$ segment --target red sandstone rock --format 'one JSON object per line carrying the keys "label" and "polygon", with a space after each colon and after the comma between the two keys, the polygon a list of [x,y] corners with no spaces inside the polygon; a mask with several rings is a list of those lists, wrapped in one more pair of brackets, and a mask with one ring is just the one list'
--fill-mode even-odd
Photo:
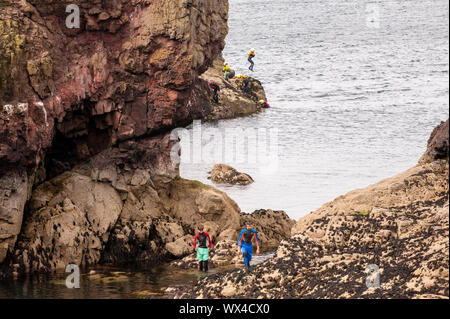
{"label": "red sandstone rock", "polygon": [[[13,246],[21,223],[24,203],[31,197],[31,186],[42,182],[103,151],[119,154],[129,162],[139,161],[139,165],[160,163],[161,159],[157,153],[145,159],[148,153],[156,152],[165,147],[164,137],[146,139],[177,126],[187,125],[194,119],[203,117],[210,112],[209,96],[204,83],[197,77],[204,72],[223,49],[227,26],[228,2],[219,0],[204,1],[196,0],[134,0],[100,1],[82,0],[66,2],[57,0],[0,0],[0,185],[6,185],[15,175],[26,179],[21,198],[0,196],[0,264]],[[73,3],[79,5],[81,16],[79,29],[66,28],[66,5]]]}

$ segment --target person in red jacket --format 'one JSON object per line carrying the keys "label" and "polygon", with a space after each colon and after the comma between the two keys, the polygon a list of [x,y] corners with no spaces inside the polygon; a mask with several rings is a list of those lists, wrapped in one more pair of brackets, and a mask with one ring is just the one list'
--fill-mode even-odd
{"label": "person in red jacket", "polygon": [[213,245],[211,240],[209,234],[203,231],[203,225],[199,225],[198,228],[199,232],[194,238],[194,243],[193,248],[196,249],[197,247],[197,258],[199,262],[199,270],[207,272],[208,270],[209,251],[208,246],[212,249]]}
{"label": "person in red jacket", "polygon": [[260,107],[265,108],[270,108],[270,106],[267,101],[261,100],[259,100],[258,103],[260,106]]}
{"label": "person in red jacket", "polygon": [[219,103],[218,91],[220,91],[220,86],[214,81],[209,81],[209,85],[210,87],[213,91],[213,99],[217,105],[218,102]]}

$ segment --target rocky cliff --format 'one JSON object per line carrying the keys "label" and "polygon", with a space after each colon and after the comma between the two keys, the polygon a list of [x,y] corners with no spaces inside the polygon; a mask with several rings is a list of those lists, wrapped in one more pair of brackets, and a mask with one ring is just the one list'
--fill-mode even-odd
{"label": "rocky cliff", "polygon": [[[0,274],[18,274],[22,272],[47,271],[64,268],[69,262],[84,266],[100,263],[124,264],[153,263],[169,258],[179,258],[191,251],[192,239],[196,225],[202,223],[213,235],[218,237],[238,228],[241,222],[240,209],[225,193],[197,182],[184,180],[179,177],[178,165],[172,161],[171,154],[175,141],[170,136],[171,129],[189,124],[193,119],[206,118],[211,112],[210,90],[206,80],[200,77],[220,55],[227,32],[228,4],[227,0],[118,0],[112,1],[0,0]],[[80,18],[80,27],[69,28],[66,21],[73,22],[73,4],[77,5]]]}
{"label": "rocky cliff", "polygon": [[[227,26],[228,2],[220,0],[159,0],[75,1],[1,0],[0,23],[0,263],[11,252],[20,231],[26,202],[31,198],[33,187],[106,150],[127,161],[130,167],[151,170],[151,174],[167,173],[155,151],[168,147],[164,133],[174,127],[188,124],[195,118],[204,117],[210,110],[207,83],[199,78],[223,49]],[[67,21],[75,11],[67,10],[73,3],[78,6],[80,21],[79,27],[69,28]],[[168,164],[169,175],[173,173]]]}
{"label": "rocky cliff", "polygon": [[200,281],[195,288],[188,291],[177,290],[176,297],[222,298],[226,297],[265,298],[449,298],[449,165],[448,120],[434,130],[428,142],[428,147],[419,164],[404,172],[363,189],[354,190],[324,205],[316,211],[300,219],[292,230],[293,236],[281,243],[274,257],[248,271],[236,270],[228,273],[211,276]]}

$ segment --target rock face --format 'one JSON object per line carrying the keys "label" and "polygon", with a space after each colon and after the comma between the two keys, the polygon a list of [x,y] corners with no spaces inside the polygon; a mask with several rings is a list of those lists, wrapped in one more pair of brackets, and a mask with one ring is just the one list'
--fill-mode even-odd
{"label": "rock face", "polygon": [[241,81],[235,77],[225,81],[223,72],[222,71],[224,61],[222,57],[219,56],[213,63],[213,64],[205,73],[201,75],[201,78],[208,81],[213,81],[219,84],[220,88],[219,97],[219,102],[217,105],[212,99],[212,93],[210,93],[211,113],[206,116],[204,120],[211,120],[226,119],[249,115],[263,110],[257,102],[260,100],[266,100],[265,92],[260,81],[249,76],[249,85],[250,89],[249,93],[243,93],[241,86]]}
{"label": "rock face", "polygon": [[216,183],[221,183],[237,185],[247,185],[252,183],[255,181],[247,174],[239,172],[235,169],[228,165],[224,164],[215,164],[213,168],[209,173],[211,175],[207,178]]}
{"label": "rock face", "polygon": [[278,247],[279,243],[283,240],[290,237],[292,228],[295,224],[295,221],[288,217],[288,215],[283,211],[278,211],[261,209],[249,214],[241,214],[241,228],[244,228],[247,222],[249,222],[254,225],[254,229],[258,231],[258,235],[263,246],[263,247],[271,249]]}
{"label": "rock face", "polygon": [[[113,164],[106,164],[108,155],[121,160],[129,175],[134,177],[127,185],[137,186],[145,184],[149,176],[168,180],[178,175],[178,169],[160,155],[160,150],[169,151],[166,133],[175,127],[187,125],[194,119],[205,117],[210,111],[209,91],[207,82],[199,78],[223,49],[227,32],[228,2],[215,0],[120,0],[116,1],[2,0],[0,4],[0,264],[12,253],[22,224],[24,207],[32,196],[32,188],[71,169],[76,165],[97,156],[95,160],[104,170],[100,179],[112,179],[118,174],[117,190],[122,191],[121,174]],[[67,195],[61,202],[34,206],[32,214],[44,209],[42,227],[47,227],[57,212],[73,211],[75,225],[92,219],[81,215],[89,209]],[[68,28],[67,21],[75,21],[66,10],[68,4],[76,4],[80,14],[80,27]],[[93,226],[86,238],[101,238],[117,221],[113,215],[110,223],[98,229]],[[96,193],[98,183],[82,178],[84,184]],[[70,185],[80,177],[73,172],[68,176],[62,176]],[[85,253],[86,262],[98,259],[98,253]],[[63,235],[60,248],[65,247],[72,235]],[[62,192],[70,193],[59,179],[62,189],[50,193],[55,196]],[[27,230],[23,238],[35,238]],[[47,245],[49,239],[43,238],[39,245]],[[104,245],[106,241],[101,239],[95,246]],[[118,207],[126,207],[126,203],[117,203]],[[35,223],[34,217],[25,223]],[[76,13],[73,8],[69,12]]]}
{"label": "rock face", "polygon": [[419,163],[427,163],[439,158],[448,160],[449,156],[449,119],[448,121],[443,122],[434,129],[428,141],[427,149],[419,161]]}
{"label": "rock face", "polygon": [[[254,229],[258,232],[258,236],[263,251],[270,251],[275,249],[279,245],[281,241],[291,237],[291,228],[295,225],[295,221],[289,218],[287,214],[283,211],[263,210],[257,210],[250,214],[241,213],[239,227],[227,229],[218,234],[216,232],[210,233],[211,227],[207,225],[206,230],[216,242],[214,246],[214,251],[210,257],[210,267],[234,265],[243,265],[243,259],[241,255],[236,253],[238,237],[241,230],[245,227],[247,222],[253,223]],[[198,268],[198,264],[195,254],[191,254],[180,260],[175,261],[171,263],[173,266],[181,268]]]}
{"label": "rock face", "polygon": [[[176,297],[224,298],[230,297],[263,298],[449,298],[449,162],[438,153],[428,158],[430,162],[420,164],[400,174],[363,189],[355,190],[324,205],[316,211],[300,219],[292,230],[293,237],[282,242],[274,257],[248,271],[238,270],[205,278],[189,291],[178,290]],[[430,141],[427,154],[438,135],[435,129]],[[378,269],[379,287],[376,274],[369,274],[374,269]]]}
{"label": "rock face", "polygon": [[[9,269],[18,272],[48,271],[63,268],[70,263],[85,266],[99,263],[124,264],[152,264],[168,258],[182,257],[191,252],[193,242],[194,230],[199,223],[205,224],[217,233],[225,229],[238,227],[240,222],[240,209],[226,194],[201,183],[170,176],[171,171],[164,174],[155,167],[147,168],[132,167],[127,164],[114,149],[110,149],[95,156],[90,160],[38,186],[30,200],[26,219],[13,254],[7,257],[6,263]],[[162,151],[158,152],[153,148],[148,148],[157,154],[167,154]]]}

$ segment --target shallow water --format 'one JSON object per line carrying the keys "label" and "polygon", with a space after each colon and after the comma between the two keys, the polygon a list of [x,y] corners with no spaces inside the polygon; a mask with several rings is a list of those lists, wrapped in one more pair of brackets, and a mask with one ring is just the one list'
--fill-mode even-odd
{"label": "shallow water", "polygon": [[[298,218],[351,190],[369,185],[413,167],[425,150],[428,137],[434,127],[449,116],[448,47],[448,1],[340,1],[230,0],[229,28],[224,57],[238,73],[250,74],[262,81],[271,107],[265,113],[237,119],[220,121],[202,127],[217,128],[227,137],[224,129],[278,128],[278,150],[268,148],[265,154],[257,153],[259,159],[250,161],[246,153],[253,154],[253,142],[249,142],[249,147],[234,160],[223,158],[193,164],[192,153],[200,147],[185,139],[182,143],[183,153],[190,147],[191,154],[182,158],[181,173],[183,177],[211,184],[207,179],[207,173],[215,162],[224,162],[252,176],[256,183],[246,187],[218,185],[247,212],[262,208],[283,209],[293,218]],[[255,69],[253,73],[247,69],[246,54],[251,47],[256,48]],[[206,148],[204,155],[221,154]],[[265,167],[271,160],[274,166]],[[202,143],[205,148],[208,137]],[[272,155],[271,159],[261,155]]]}
{"label": "shallow water", "polygon": [[[84,299],[106,299],[110,298],[121,299],[150,298],[167,298],[163,290],[170,286],[179,286],[194,285],[196,281],[206,276],[236,268],[235,266],[220,267],[211,269],[207,274],[196,270],[184,270],[165,265],[148,269],[131,269],[112,267],[97,267],[81,271],[80,282],[80,287],[70,289],[66,287],[66,277],[70,274],[61,272],[43,275],[36,275],[16,280],[0,280],[0,298],[13,298]],[[252,265],[256,265],[272,257],[273,253],[269,252],[253,257]],[[88,274],[93,270],[96,274]]]}

